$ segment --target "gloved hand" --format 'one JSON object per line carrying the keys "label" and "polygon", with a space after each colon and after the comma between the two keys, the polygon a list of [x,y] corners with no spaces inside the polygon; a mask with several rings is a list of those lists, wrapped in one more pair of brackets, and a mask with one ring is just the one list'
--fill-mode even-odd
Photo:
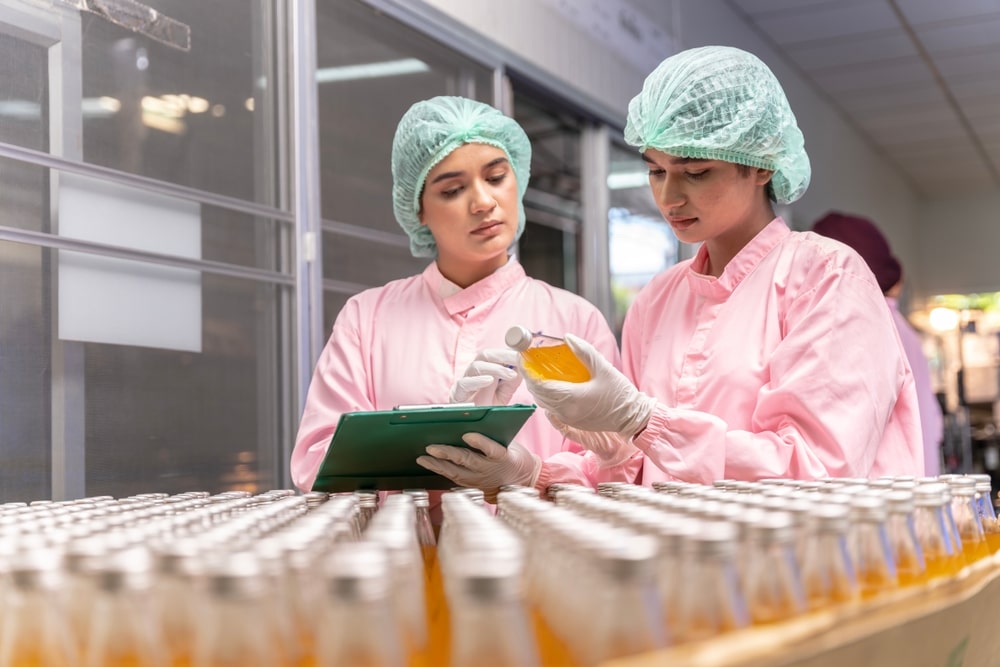
{"label": "gloved hand", "polygon": [[456,403],[473,401],[476,405],[504,405],[508,404],[517,388],[521,384],[522,378],[517,366],[519,353],[513,349],[488,348],[480,351],[467,368],[463,377],[456,381],[450,392],[450,401]]}
{"label": "gloved hand", "polygon": [[479,433],[465,433],[462,438],[472,449],[443,445],[430,445],[426,449],[428,455],[419,457],[415,460],[420,466],[446,477],[461,486],[481,488],[488,501],[494,502],[500,486],[511,484],[533,487],[541,470],[542,460],[514,440],[506,447]]}
{"label": "gloved hand", "polygon": [[539,380],[522,370],[526,385],[538,404],[564,424],[585,431],[604,431],[618,433],[629,439],[645,427],[656,404],[656,400],[637,390],[634,385],[589,343],[571,334],[567,334],[564,339],[570,348],[590,371],[591,379],[585,382],[575,383],[552,380]]}
{"label": "gloved hand", "polygon": [[628,439],[619,433],[602,431],[585,431],[566,425],[555,415],[546,411],[546,416],[552,425],[566,438],[581,445],[587,450],[592,452],[600,459],[602,467],[611,467],[623,464],[631,458],[638,450]]}

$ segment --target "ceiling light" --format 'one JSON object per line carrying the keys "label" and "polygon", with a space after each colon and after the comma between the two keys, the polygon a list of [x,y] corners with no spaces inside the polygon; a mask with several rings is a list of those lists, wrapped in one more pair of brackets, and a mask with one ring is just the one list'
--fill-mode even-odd
{"label": "ceiling light", "polygon": [[956,329],[959,323],[959,312],[950,308],[938,307],[931,310],[929,314],[929,322],[931,327],[936,331],[941,333],[954,330]]}

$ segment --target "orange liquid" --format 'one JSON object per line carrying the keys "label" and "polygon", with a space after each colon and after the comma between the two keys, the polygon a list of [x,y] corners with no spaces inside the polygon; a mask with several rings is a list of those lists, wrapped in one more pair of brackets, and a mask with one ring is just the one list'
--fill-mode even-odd
{"label": "orange liquid", "polygon": [[989,547],[984,539],[977,539],[975,540],[963,540],[963,551],[966,556],[966,560],[970,563],[990,555]]}
{"label": "orange liquid", "polygon": [[10,667],[74,667],[76,661],[60,656],[53,656],[48,654],[48,651],[41,650],[24,650],[14,655],[9,663]]}
{"label": "orange liquid", "polygon": [[922,568],[920,563],[917,559],[914,554],[902,553],[897,567],[900,586],[908,586],[915,585],[926,582],[928,578],[925,568]]}
{"label": "orange liquid", "polygon": [[804,581],[807,609],[811,611],[853,601],[856,597],[848,581],[840,580],[834,582],[830,590],[824,590],[825,584],[816,580]]}
{"label": "orange liquid", "polygon": [[862,598],[867,599],[895,588],[899,585],[897,580],[889,576],[888,572],[871,571],[859,572],[859,582]]}
{"label": "orange liquid", "polygon": [[443,581],[437,556],[436,547],[422,544],[421,548],[424,556],[426,621],[428,629],[428,645],[422,655],[412,655],[409,663],[411,667],[421,664],[432,666],[450,664],[450,616],[444,591]]}
{"label": "orange liquid", "polygon": [[990,553],[997,553],[1000,549],[1000,532],[987,532],[985,536],[987,545]]}
{"label": "orange liquid", "polygon": [[124,656],[105,657],[101,663],[103,667],[152,667],[153,663],[134,655],[126,655]]}
{"label": "orange liquid", "polygon": [[540,379],[557,380],[572,382],[585,382],[591,379],[589,371],[564,342],[558,345],[543,347],[534,347],[521,352],[524,362],[524,368]]}
{"label": "orange liquid", "polygon": [[577,664],[567,646],[554,632],[537,608],[531,608],[530,617],[532,623],[541,666],[556,665],[567,667],[575,667]]}
{"label": "orange liquid", "polygon": [[935,553],[926,555],[927,575],[928,579],[941,578],[946,578],[952,576],[955,572],[955,557],[939,553]]}
{"label": "orange liquid", "polygon": [[791,600],[768,601],[764,602],[758,600],[751,603],[749,610],[752,624],[757,625],[763,625],[783,621],[797,615],[800,611]]}

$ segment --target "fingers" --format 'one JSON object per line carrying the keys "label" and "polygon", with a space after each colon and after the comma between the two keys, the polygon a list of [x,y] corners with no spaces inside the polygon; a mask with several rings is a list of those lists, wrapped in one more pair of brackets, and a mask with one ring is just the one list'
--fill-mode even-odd
{"label": "fingers", "polygon": [[516,350],[505,348],[485,348],[478,353],[476,359],[508,367],[515,366],[520,355]]}
{"label": "fingers", "polygon": [[481,376],[487,376],[506,381],[512,381],[518,377],[518,372],[514,364],[510,364],[506,365],[482,360],[472,361],[466,371],[466,377]]}
{"label": "fingers", "polygon": [[424,468],[447,478],[460,485],[466,485],[465,477],[468,475],[468,471],[461,467],[449,462],[438,459],[432,456],[421,456],[416,459],[416,463]]}
{"label": "fingers", "polygon": [[501,405],[508,405],[517,389],[521,384],[523,379],[519,373],[514,380],[499,382],[494,395],[494,403]]}
{"label": "fingers", "polygon": [[507,452],[506,448],[495,441],[479,433],[471,432],[463,435],[462,438],[464,442],[474,449],[479,451],[487,459],[491,461],[500,461],[507,457]]}
{"label": "fingers", "polygon": [[490,386],[495,381],[492,377],[482,376],[476,376],[474,377],[464,377],[459,379],[452,388],[450,396],[450,402],[456,403],[469,401],[480,391]]}
{"label": "fingers", "polygon": [[573,352],[584,364],[592,374],[603,365],[605,365],[609,363],[600,352],[587,341],[572,334],[567,333],[564,338],[567,344]]}
{"label": "fingers", "polygon": [[446,445],[430,445],[424,449],[427,454],[441,461],[449,461],[460,466],[467,468],[475,468],[477,460],[481,461],[484,458],[478,452],[472,451],[466,448]]}

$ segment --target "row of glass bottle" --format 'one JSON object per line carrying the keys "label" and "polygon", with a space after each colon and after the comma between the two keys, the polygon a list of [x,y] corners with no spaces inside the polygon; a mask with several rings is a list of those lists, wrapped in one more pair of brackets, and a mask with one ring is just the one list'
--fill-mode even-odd
{"label": "row of glass bottle", "polygon": [[[668,482],[654,490],[618,484],[602,484],[600,496],[583,487],[554,487],[555,505],[539,500],[533,489],[516,488],[500,493],[500,523],[481,507],[482,494],[472,489],[444,495],[440,554],[436,554],[424,491],[389,497],[377,514],[375,494],[333,497],[277,491],[260,494],[149,494],[119,500],[103,497],[70,503],[0,504],[0,665],[178,665],[221,666],[361,664],[458,665],[484,664],[483,651],[498,665],[595,665],[605,659],[705,637],[756,622],[774,622],[809,609],[850,601],[927,577],[918,573],[907,580],[904,552],[943,577],[983,552],[974,525],[986,536],[997,533],[988,491],[969,497],[970,478],[946,477],[944,482],[913,479],[738,482],[719,482],[716,488]],[[899,525],[912,537],[910,551],[899,551]],[[358,652],[379,646],[379,660],[362,661]]]}
{"label": "row of glass bottle", "polygon": [[[427,492],[395,496],[367,526],[370,495],[328,498],[327,494],[294,495],[290,490],[258,494],[150,494],[117,500],[106,496],[67,503],[0,504],[0,667],[258,667],[366,664],[351,657],[359,644],[392,647],[390,627],[400,628],[399,657],[426,646],[423,567],[416,529],[416,503],[427,508]],[[363,616],[361,601],[380,597],[390,603],[391,621]]]}
{"label": "row of glass bottle", "polygon": [[[657,538],[659,546],[656,571],[660,620],[671,643],[697,640],[742,627],[779,622],[809,611],[858,602],[905,587],[956,575],[966,566],[997,550],[997,523],[989,497],[989,482],[958,475],[932,479],[832,480],[816,483],[770,480],[762,483],[720,482],[715,488],[674,482],[660,484],[656,490],[621,484],[601,484],[601,497],[580,486],[550,489],[558,505],[610,527],[625,527]],[[550,522],[563,523],[567,518],[553,513],[545,503],[518,501],[517,523],[529,526],[529,548],[543,555],[552,551],[544,542],[560,532]],[[554,604],[553,590],[572,590],[579,578],[561,565],[532,580],[541,604]],[[567,619],[556,627],[570,646],[581,619]],[[509,499],[501,499],[502,516],[509,517]]]}

